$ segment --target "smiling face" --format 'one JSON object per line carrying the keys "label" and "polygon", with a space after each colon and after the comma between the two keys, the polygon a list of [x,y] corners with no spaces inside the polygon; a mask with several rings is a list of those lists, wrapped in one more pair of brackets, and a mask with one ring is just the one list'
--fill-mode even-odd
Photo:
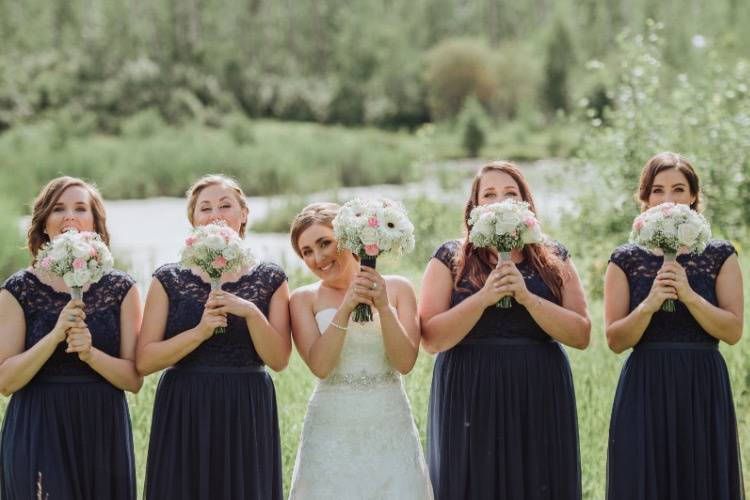
{"label": "smiling face", "polygon": [[91,199],[88,190],[81,186],[73,185],[64,190],[53,206],[49,214],[44,223],[44,230],[50,240],[54,239],[58,235],[70,229],[75,229],[79,231],[95,231],[95,220],[91,205]]}
{"label": "smiling face", "polygon": [[653,207],[666,202],[691,206],[696,200],[696,194],[691,192],[690,184],[686,176],[679,170],[675,168],[670,168],[660,171],[654,178],[648,198],[647,204],[649,208]]}
{"label": "smiling face", "polygon": [[231,187],[223,184],[212,184],[202,189],[197,196],[194,209],[192,213],[191,221],[194,227],[201,226],[217,222],[223,222],[229,227],[239,233],[247,220],[248,210],[241,205],[235,192]]}
{"label": "smiling face", "polygon": [[488,171],[483,174],[479,182],[478,197],[477,201],[479,205],[486,205],[500,202],[506,199],[514,199],[521,200],[521,196],[519,186],[512,176],[507,173],[500,171]]}
{"label": "smiling face", "polygon": [[339,252],[337,242],[334,238],[332,227],[322,224],[312,224],[301,233],[297,241],[301,256],[306,266],[319,278],[324,282],[331,282],[348,275],[359,265],[352,253],[346,250]]}

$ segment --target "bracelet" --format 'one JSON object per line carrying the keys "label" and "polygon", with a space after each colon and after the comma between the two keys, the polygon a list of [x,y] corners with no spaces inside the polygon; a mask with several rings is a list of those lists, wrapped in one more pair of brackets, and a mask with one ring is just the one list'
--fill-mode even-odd
{"label": "bracelet", "polygon": [[346,327],[344,327],[332,321],[329,324],[329,325],[334,327],[345,332],[349,329]]}

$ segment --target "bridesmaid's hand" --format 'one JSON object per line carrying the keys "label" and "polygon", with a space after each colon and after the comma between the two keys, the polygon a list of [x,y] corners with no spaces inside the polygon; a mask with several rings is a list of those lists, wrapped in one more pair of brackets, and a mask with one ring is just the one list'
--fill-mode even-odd
{"label": "bridesmaid's hand", "polygon": [[200,321],[196,328],[200,332],[202,340],[206,340],[212,337],[215,329],[219,327],[227,327],[227,319],[226,315],[215,308],[205,307]]}
{"label": "bridesmaid's hand", "polygon": [[209,294],[209,298],[206,304],[206,307],[224,315],[231,314],[239,317],[246,318],[261,312],[252,301],[247,300],[225,291],[221,290],[214,290]]}
{"label": "bridesmaid's hand", "polygon": [[501,273],[497,289],[501,296],[511,295],[520,304],[524,306],[529,305],[532,300],[532,295],[527,288],[523,276],[511,260],[503,261],[499,269]]}
{"label": "bridesmaid's hand", "polygon": [[69,329],[66,340],[67,344],[66,353],[77,353],[80,360],[87,362],[91,359],[92,353],[92,336],[87,326],[83,322],[83,326],[77,326]]}
{"label": "bridesmaid's hand", "polygon": [[673,288],[677,295],[678,300],[686,302],[695,294],[694,290],[690,287],[685,269],[675,260],[670,262],[665,262],[657,274],[657,279],[661,279],[663,283]]}
{"label": "bridesmaid's hand", "polygon": [[363,282],[368,289],[364,291],[371,299],[372,303],[378,310],[382,310],[388,308],[390,304],[389,303],[386,283],[383,277],[376,270],[366,266],[362,266],[356,278],[363,278]]}
{"label": "bridesmaid's hand", "polygon": [[75,327],[80,328],[85,327],[85,323],[83,323],[86,316],[83,309],[84,305],[81,300],[70,300],[62,310],[58,317],[56,324],[51,333],[52,333],[59,343],[66,339],[68,330]]}
{"label": "bridesmaid's hand", "polygon": [[510,294],[510,292],[506,292],[500,291],[500,285],[499,283],[503,275],[501,268],[495,268],[490,273],[487,278],[483,287],[477,293],[482,300],[482,302],[485,308],[495,305],[503,297]]}
{"label": "bridesmaid's hand", "polygon": [[657,274],[647,298],[642,302],[642,306],[647,313],[652,314],[658,311],[666,300],[670,299],[677,300],[678,298],[676,290],[670,283],[671,280],[660,276]]}

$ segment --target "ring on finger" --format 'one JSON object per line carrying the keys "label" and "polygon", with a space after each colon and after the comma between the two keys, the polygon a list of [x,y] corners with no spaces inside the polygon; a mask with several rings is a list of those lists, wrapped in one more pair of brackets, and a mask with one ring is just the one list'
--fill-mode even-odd
{"label": "ring on finger", "polygon": [[74,321],[76,320],[76,316],[73,314],[69,314],[68,317],[68,321]]}

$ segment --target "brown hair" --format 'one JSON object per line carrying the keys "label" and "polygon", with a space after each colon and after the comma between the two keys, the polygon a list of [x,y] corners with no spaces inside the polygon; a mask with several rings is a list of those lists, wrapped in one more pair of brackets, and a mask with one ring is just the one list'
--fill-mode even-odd
{"label": "brown hair", "polygon": [[[248,211],[248,208],[245,195],[243,191],[236,180],[230,177],[220,174],[208,174],[199,179],[185,192],[188,199],[187,212],[190,223],[194,226],[194,213],[196,206],[198,197],[204,188],[214,185],[222,185],[229,188],[234,191],[235,196],[243,211]],[[244,238],[247,224],[246,221],[241,224],[239,232],[240,237]]]}
{"label": "brown hair", "polygon": [[89,193],[89,203],[94,222],[94,231],[100,235],[105,244],[109,245],[109,235],[106,223],[106,213],[101,195],[94,185],[88,183],[81,179],[67,176],[51,179],[34,200],[30,227],[27,233],[27,244],[32,257],[32,266],[36,261],[36,256],[43,245],[49,241],[49,237],[45,232],[45,227],[47,220],[55,205],[66,189],[76,186],[81,187]]}
{"label": "brown hair", "polygon": [[687,159],[678,154],[670,152],[662,152],[652,157],[645,165],[641,173],[638,192],[635,194],[641,203],[641,211],[645,211],[648,207],[648,201],[656,176],[663,171],[671,169],[675,169],[682,173],[687,180],[691,195],[695,197],[695,201],[691,203],[690,208],[696,211],[702,211],[701,200],[700,179],[692,166]]}
{"label": "brown hair", "polygon": [[332,227],[332,222],[339,210],[340,206],[335,203],[321,202],[307,205],[294,219],[291,225],[290,232],[290,237],[292,246],[297,255],[302,257],[298,241],[301,234],[307,229],[315,224],[319,224]]}
{"label": "brown hair", "polygon": [[[493,268],[490,262],[491,252],[488,248],[475,248],[468,238],[470,227],[468,223],[471,211],[479,204],[479,188],[482,177],[489,172],[502,172],[512,177],[518,186],[522,200],[528,203],[531,211],[536,213],[533,199],[530,188],[519,168],[513,163],[506,161],[495,161],[481,167],[475,176],[472,183],[470,196],[465,206],[464,221],[466,236],[460,251],[456,257],[455,264],[457,270],[454,283],[457,289],[462,289],[460,283],[465,276],[474,287],[481,288],[486,280],[488,273],[487,268]],[[524,257],[538,273],[558,300],[562,301],[563,271],[560,259],[543,244],[526,244],[522,251]]]}

